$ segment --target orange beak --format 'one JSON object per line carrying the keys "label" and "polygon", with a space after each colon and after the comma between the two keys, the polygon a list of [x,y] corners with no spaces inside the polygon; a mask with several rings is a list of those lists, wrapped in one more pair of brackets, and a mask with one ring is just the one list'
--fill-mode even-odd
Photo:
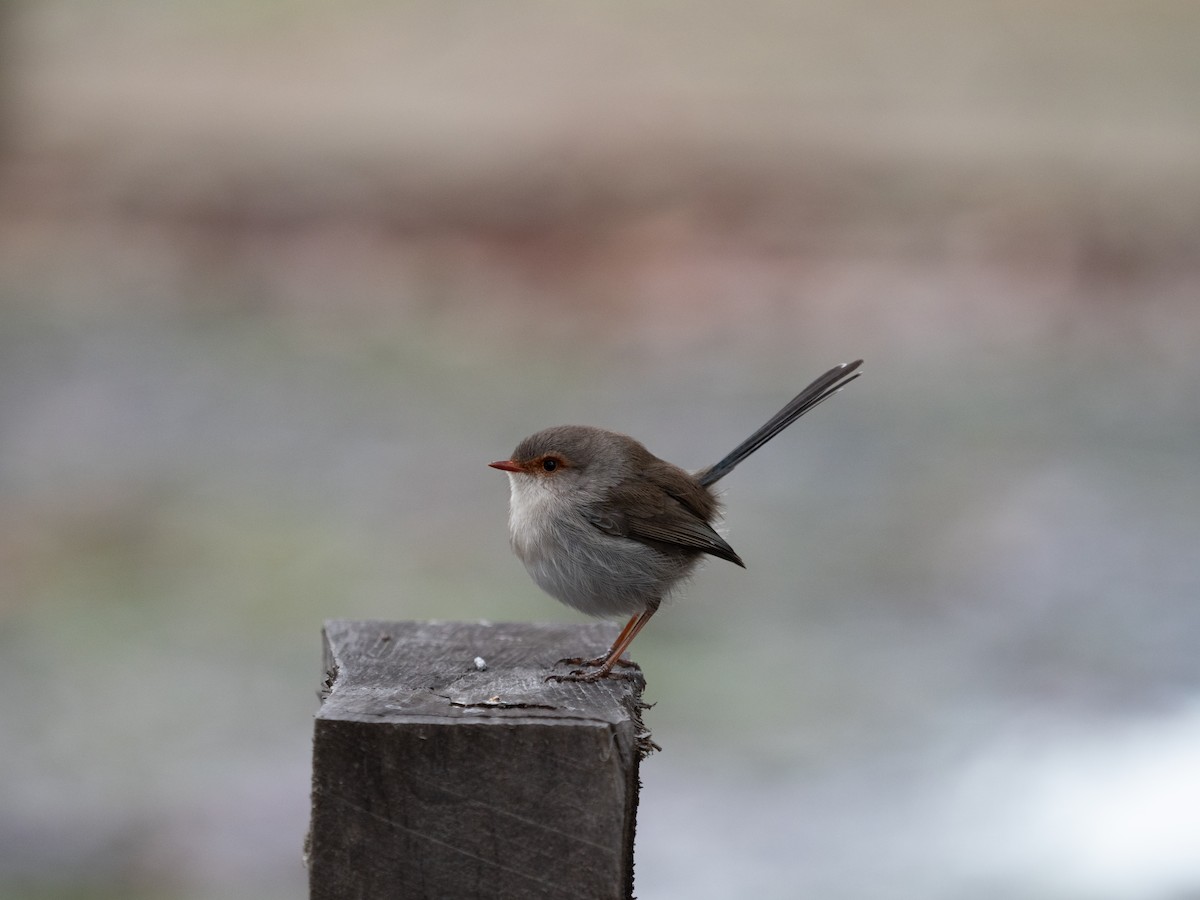
{"label": "orange beak", "polygon": [[523,468],[513,461],[511,460],[500,460],[488,464],[490,467],[509,472],[520,472],[524,471]]}

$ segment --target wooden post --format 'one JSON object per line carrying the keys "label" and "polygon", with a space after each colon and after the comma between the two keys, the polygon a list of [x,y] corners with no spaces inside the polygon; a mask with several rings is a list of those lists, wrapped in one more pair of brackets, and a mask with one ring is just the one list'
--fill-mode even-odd
{"label": "wooden post", "polygon": [[615,637],[616,627],[606,624],[534,625],[334,620],[325,624],[326,679],[314,732],[312,817],[307,851],[311,900],[394,898],[560,898],[608,900],[632,897],[632,860],[640,758],[654,747],[641,721],[643,678],[637,667],[619,670],[630,677],[588,684],[545,682],[559,657],[600,654]]}

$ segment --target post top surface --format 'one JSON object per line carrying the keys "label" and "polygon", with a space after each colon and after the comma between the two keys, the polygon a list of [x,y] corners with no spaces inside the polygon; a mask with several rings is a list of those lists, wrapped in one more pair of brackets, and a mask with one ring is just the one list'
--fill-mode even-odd
{"label": "post top surface", "polygon": [[565,656],[591,656],[601,653],[616,636],[616,626],[606,623],[567,624],[360,620],[329,620],[324,626],[326,677],[318,719],[359,721],[470,720],[487,723],[525,719],[611,725],[637,717],[644,680],[639,668],[622,669],[631,677],[587,683],[544,681],[548,673],[568,671],[555,663]]}

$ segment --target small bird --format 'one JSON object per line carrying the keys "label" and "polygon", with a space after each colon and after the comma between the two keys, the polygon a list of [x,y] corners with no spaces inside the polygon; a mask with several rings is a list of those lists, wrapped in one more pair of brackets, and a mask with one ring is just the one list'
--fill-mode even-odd
{"label": "small bird", "polygon": [[652,455],[641,443],[623,434],[587,426],[554,426],[522,439],[510,458],[488,464],[507,473],[510,481],[509,531],[512,547],[538,586],[564,604],[594,617],[630,616],[607,653],[595,659],[570,659],[560,661],[581,666],[567,675],[548,676],[556,680],[594,681],[609,676],[625,651],[672,590],[691,573],[705,553],[745,567],[743,560],[713,527],[720,505],[711,487],[783,429],[861,375],[862,359],[832,368],[808,386],[749,437],[716,464],[692,473]]}

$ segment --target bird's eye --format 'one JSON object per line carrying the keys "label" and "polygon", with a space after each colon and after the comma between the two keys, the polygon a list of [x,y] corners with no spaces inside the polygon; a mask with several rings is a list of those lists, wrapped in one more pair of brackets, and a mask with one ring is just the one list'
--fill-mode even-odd
{"label": "bird's eye", "polygon": [[541,465],[542,469],[546,472],[554,472],[559,466],[559,461],[552,457],[543,458]]}

